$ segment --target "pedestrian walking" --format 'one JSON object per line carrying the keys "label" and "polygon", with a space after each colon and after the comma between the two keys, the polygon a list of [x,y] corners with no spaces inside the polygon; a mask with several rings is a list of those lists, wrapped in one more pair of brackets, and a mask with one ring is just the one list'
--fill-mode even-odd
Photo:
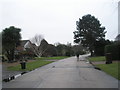
{"label": "pedestrian walking", "polygon": [[77,61],[79,61],[79,54],[75,55],[77,56]]}

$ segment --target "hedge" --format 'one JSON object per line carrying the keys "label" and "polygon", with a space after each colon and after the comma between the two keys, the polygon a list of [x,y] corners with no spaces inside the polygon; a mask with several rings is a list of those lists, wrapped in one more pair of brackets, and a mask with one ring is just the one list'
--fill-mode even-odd
{"label": "hedge", "polygon": [[113,60],[120,60],[120,43],[115,43],[111,45],[106,45],[105,48],[105,55],[107,53],[111,53],[112,59]]}

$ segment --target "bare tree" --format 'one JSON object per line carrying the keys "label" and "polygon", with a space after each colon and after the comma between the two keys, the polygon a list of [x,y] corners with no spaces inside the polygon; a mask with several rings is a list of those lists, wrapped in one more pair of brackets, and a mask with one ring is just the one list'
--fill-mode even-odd
{"label": "bare tree", "polygon": [[43,35],[36,35],[31,39],[30,40],[32,44],[33,42],[36,46],[40,46],[41,42],[44,38]]}
{"label": "bare tree", "polygon": [[33,51],[34,53],[37,57],[41,57],[43,53],[47,50],[48,43],[47,42],[43,37],[42,35],[36,35],[31,39],[30,40],[27,44],[26,42],[25,48],[27,48],[31,49],[32,53]]}

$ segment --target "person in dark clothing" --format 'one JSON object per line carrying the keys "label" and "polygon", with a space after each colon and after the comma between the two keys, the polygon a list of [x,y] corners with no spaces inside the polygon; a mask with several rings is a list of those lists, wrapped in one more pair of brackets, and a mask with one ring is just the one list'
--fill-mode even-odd
{"label": "person in dark clothing", "polygon": [[77,56],[77,61],[79,61],[79,54],[75,55]]}

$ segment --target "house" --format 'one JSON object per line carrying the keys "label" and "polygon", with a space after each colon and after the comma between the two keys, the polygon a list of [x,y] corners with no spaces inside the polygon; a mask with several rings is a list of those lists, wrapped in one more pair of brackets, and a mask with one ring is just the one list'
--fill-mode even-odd
{"label": "house", "polygon": [[118,3],[118,34],[116,38],[115,37],[115,41],[120,41],[120,0]]}
{"label": "house", "polygon": [[20,43],[20,45],[15,49],[19,52],[26,50],[25,49],[25,45],[30,41],[28,40],[21,40]]}
{"label": "house", "polygon": [[[26,57],[39,56],[37,57],[46,56],[53,56],[50,54],[54,54],[53,53],[50,52],[53,52],[53,48],[54,49],[53,46],[48,44],[48,42],[44,39],[43,39],[38,47],[35,43],[33,43],[29,40],[21,40],[20,45],[16,48],[15,53],[16,57],[18,54],[18,57]],[[57,51],[54,50],[54,53]]]}
{"label": "house", "polygon": [[[27,45],[29,44],[27,43],[32,44],[28,42],[31,42],[28,40],[22,40],[21,39],[20,44],[17,48],[16,46],[15,55],[17,58],[17,59],[23,57],[27,56],[28,58],[28,56],[30,57],[35,54],[31,51],[32,50],[27,49],[26,45]],[[22,56],[21,57],[21,55],[22,55]]]}
{"label": "house", "polygon": [[120,41],[120,33],[115,39],[115,41]]}

